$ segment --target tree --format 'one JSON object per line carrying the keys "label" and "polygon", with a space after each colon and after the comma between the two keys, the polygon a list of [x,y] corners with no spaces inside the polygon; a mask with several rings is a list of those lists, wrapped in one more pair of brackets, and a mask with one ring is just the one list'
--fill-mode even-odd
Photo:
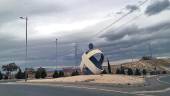
{"label": "tree", "polygon": [[107,57],[108,67],[108,73],[111,74],[112,72],[109,60]]}
{"label": "tree", "polygon": [[35,78],[39,79],[40,78],[45,78],[47,75],[45,68],[40,68],[42,67],[38,68],[35,74]]}
{"label": "tree", "polygon": [[167,71],[162,71],[162,74],[167,74]]}
{"label": "tree", "polygon": [[146,69],[143,69],[142,71],[143,75],[146,75],[147,73]]}
{"label": "tree", "polygon": [[130,68],[128,68],[128,72],[127,70],[128,75],[133,75],[133,70]]}
{"label": "tree", "polygon": [[104,69],[101,74],[107,74],[106,70]]}
{"label": "tree", "polygon": [[58,78],[59,76],[59,74],[57,70],[55,70],[53,74],[53,78]]}
{"label": "tree", "polygon": [[152,57],[150,56],[144,56],[140,59],[143,60],[152,60]]}
{"label": "tree", "polygon": [[5,73],[3,80],[4,78],[5,80],[9,78],[8,77]]}
{"label": "tree", "polygon": [[120,73],[121,74],[125,74],[125,69],[122,67],[121,66]]}
{"label": "tree", "polygon": [[151,71],[150,74],[151,75],[156,75],[156,72],[155,71]]}
{"label": "tree", "polygon": [[59,77],[64,77],[64,72],[63,71],[59,71]]}
{"label": "tree", "polygon": [[41,71],[41,78],[45,78],[47,75],[47,73],[44,67]]}
{"label": "tree", "polygon": [[36,79],[40,79],[41,77],[41,73],[38,71],[36,71],[35,76]]}
{"label": "tree", "polygon": [[71,75],[74,76],[80,75],[78,71],[76,70],[77,71],[73,71]]}
{"label": "tree", "polygon": [[120,74],[120,69],[118,67],[116,70],[116,74]]}
{"label": "tree", "polygon": [[19,70],[15,76],[16,79],[25,79],[25,75],[19,67]]}
{"label": "tree", "polygon": [[136,68],[135,73],[135,75],[141,75],[140,70]]}
{"label": "tree", "polygon": [[21,77],[22,72],[20,68],[19,69],[15,76],[16,79],[20,79]]}
{"label": "tree", "polygon": [[2,70],[7,72],[6,73],[6,74],[8,77],[11,76],[11,72],[16,71],[19,67],[14,63],[10,63],[6,65],[2,65]]}
{"label": "tree", "polygon": [[4,79],[3,78],[3,75],[0,70],[0,80]]}

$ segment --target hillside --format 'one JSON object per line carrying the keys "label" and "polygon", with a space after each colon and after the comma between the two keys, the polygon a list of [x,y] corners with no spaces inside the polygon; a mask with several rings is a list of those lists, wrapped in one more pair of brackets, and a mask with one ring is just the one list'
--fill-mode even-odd
{"label": "hillside", "polygon": [[170,59],[155,59],[153,60],[141,60],[133,62],[124,63],[117,65],[111,65],[113,72],[115,72],[115,70],[121,66],[128,68],[137,69],[135,68],[141,69],[145,69],[149,71],[153,71],[156,67],[157,70],[164,71],[164,70],[170,72]]}

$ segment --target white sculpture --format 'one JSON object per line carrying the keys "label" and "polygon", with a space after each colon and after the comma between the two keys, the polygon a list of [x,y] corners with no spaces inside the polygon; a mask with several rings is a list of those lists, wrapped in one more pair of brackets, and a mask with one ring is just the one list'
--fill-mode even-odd
{"label": "white sculpture", "polygon": [[[104,60],[104,56],[101,50],[97,49],[93,49],[89,50],[89,51],[84,53],[82,56],[82,60],[80,65],[80,69],[83,73],[85,69],[86,69],[90,70],[92,74],[101,74],[103,72],[102,65],[102,64]],[[94,57],[96,54],[100,54],[100,60],[98,60]]]}

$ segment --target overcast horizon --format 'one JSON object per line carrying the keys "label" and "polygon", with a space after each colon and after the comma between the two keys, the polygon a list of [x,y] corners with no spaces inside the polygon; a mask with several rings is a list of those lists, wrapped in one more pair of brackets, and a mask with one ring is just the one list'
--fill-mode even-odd
{"label": "overcast horizon", "polygon": [[[84,52],[88,50],[88,44],[93,43],[95,47],[102,50],[106,58],[108,57],[111,61],[124,60],[131,59],[132,55],[135,60],[144,56],[150,56],[149,45],[151,45],[152,51],[154,57],[170,57],[170,0],[68,0],[67,2],[62,0],[0,0],[0,52],[0,63],[1,65],[9,63],[14,62],[22,67],[25,67],[25,20],[18,18],[22,16],[28,16],[28,62],[27,67],[54,66],[70,66],[79,65],[81,56]],[[56,37],[58,40],[58,62],[56,65],[56,47],[55,43]],[[78,54],[77,58],[78,64],[75,64],[75,48],[74,50],[75,44],[77,44],[78,50]]]}

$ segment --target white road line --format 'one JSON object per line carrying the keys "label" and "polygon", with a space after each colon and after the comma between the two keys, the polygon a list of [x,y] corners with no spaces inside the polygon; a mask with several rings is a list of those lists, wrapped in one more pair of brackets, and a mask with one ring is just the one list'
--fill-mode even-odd
{"label": "white road line", "polygon": [[160,83],[170,84],[170,83],[165,81],[161,81],[160,79],[165,77],[169,77],[170,75],[166,75],[168,76],[162,76],[158,78],[157,77],[157,81],[162,82]]}
{"label": "white road line", "polygon": [[3,84],[8,84],[15,85],[13,84],[18,85],[18,84],[23,85],[32,85],[45,86],[43,85],[48,86],[46,85],[53,87],[58,87],[71,88],[85,89],[92,90],[103,91],[108,92],[112,92],[124,94],[129,94],[130,95],[134,94],[134,93],[123,91],[114,90],[108,89],[99,88],[91,87],[84,87],[86,86],[83,87],[77,86],[63,85],[58,85],[44,84],[32,84],[28,83],[30,84],[26,83],[28,84],[24,83],[0,83]]}
{"label": "white road line", "polygon": [[168,88],[161,90],[149,91],[140,91],[132,92],[136,94],[143,93],[160,93],[170,91],[170,88]]}
{"label": "white road line", "polygon": [[[142,93],[160,93],[170,91],[170,87],[167,88],[162,90],[148,91],[140,91],[132,92],[136,94],[139,93],[137,94]],[[157,81],[162,82],[160,83],[170,84],[170,83],[165,81],[161,81],[160,79],[165,77],[169,77],[170,75],[166,75],[168,76],[162,76],[158,78],[157,77]]]}
{"label": "white road line", "polygon": [[[58,87],[73,88],[83,89],[94,90],[103,91],[108,92],[112,92],[124,94],[134,95],[143,96],[154,96],[152,95],[147,95],[147,93],[158,93],[170,91],[170,88],[168,88],[161,90],[157,90],[153,91],[155,90],[151,91],[139,91],[131,92],[123,91],[108,89],[99,88],[93,87],[89,87],[81,86],[83,87],[74,85],[73,86],[69,85],[58,85],[52,84],[54,85],[50,84],[35,84],[31,83],[33,84],[29,83],[3,83],[6,84],[17,84],[28,85],[32,85],[45,86]],[[166,77],[167,76],[163,76],[156,79],[160,82],[162,82],[166,83],[170,84],[170,83],[166,82],[160,80],[160,78]]]}

